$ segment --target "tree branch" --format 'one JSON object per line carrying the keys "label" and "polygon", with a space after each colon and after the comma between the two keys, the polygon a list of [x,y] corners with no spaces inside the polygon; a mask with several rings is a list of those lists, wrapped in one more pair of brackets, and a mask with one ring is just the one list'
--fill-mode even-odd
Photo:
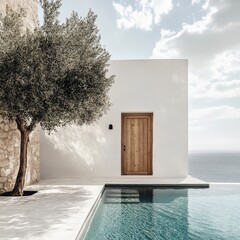
{"label": "tree branch", "polygon": [[30,132],[32,132],[36,126],[37,123],[36,122],[32,120],[32,121],[28,127],[27,126],[27,131]]}
{"label": "tree branch", "polygon": [[21,119],[17,116],[15,121],[16,121],[18,129],[21,131],[24,131],[25,130],[22,122]]}

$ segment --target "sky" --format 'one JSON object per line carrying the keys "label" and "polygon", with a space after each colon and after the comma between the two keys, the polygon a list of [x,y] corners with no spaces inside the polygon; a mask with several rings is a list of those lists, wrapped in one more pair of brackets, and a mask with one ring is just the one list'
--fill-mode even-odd
{"label": "sky", "polygon": [[[90,8],[98,15],[97,22],[100,31],[102,43],[111,55],[111,59],[151,59],[155,58],[166,59],[189,59],[189,77],[188,81],[189,95],[189,150],[224,150],[233,151],[240,150],[240,13],[240,0],[62,0],[62,6],[60,12],[60,18],[62,22],[74,11],[78,12],[80,16],[85,16]],[[41,10],[38,16],[42,18]]]}

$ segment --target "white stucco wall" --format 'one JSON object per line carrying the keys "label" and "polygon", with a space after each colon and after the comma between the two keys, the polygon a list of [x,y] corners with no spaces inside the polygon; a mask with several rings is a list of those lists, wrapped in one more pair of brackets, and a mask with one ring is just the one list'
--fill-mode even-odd
{"label": "white stucco wall", "polygon": [[[105,176],[114,177],[121,176],[121,112],[153,112],[153,176],[167,178],[185,177],[188,173],[188,110],[187,102],[188,102],[187,90],[188,86],[188,64],[187,60],[123,60],[121,61],[111,61],[110,68],[110,73],[116,75],[115,82],[110,92],[111,103],[113,104],[110,110],[98,123],[93,126],[87,126],[81,127],[73,126],[61,129],[56,133],[49,136],[43,132],[41,134],[41,148],[40,152],[41,160],[41,178],[76,176],[93,176],[100,177]],[[108,124],[113,124],[113,130],[108,129]]]}

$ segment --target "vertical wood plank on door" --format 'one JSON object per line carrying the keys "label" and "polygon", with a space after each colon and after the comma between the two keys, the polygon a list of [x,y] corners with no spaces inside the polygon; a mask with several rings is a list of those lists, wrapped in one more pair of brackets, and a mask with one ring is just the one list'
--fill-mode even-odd
{"label": "vertical wood plank on door", "polygon": [[127,133],[131,132],[131,119],[126,119],[127,125],[126,131],[126,135],[125,135],[127,139],[127,144],[126,142],[125,147],[127,154],[126,164],[127,164],[126,168],[126,172],[130,172],[131,171],[131,167],[130,163],[132,154],[131,151],[131,135]]}
{"label": "vertical wood plank on door", "polygon": [[131,137],[130,147],[131,151],[131,157],[130,162],[131,162],[130,166],[131,164],[130,172],[134,170],[135,154],[135,138],[134,134],[135,136],[135,130],[134,132],[135,128],[134,129],[135,120],[133,119],[131,119],[131,129],[130,133]]}
{"label": "vertical wood plank on door", "polygon": [[[146,169],[148,169],[148,153],[147,155],[148,149],[148,143],[144,142],[143,149],[143,172]],[[148,127],[148,119],[144,119],[143,122],[143,134],[145,141],[147,141]]]}
{"label": "vertical wood plank on door", "polygon": [[135,118],[134,122],[135,120],[134,136],[135,147],[134,166],[134,172],[138,172],[139,166],[139,120],[140,119],[136,118]]}
{"label": "vertical wood plank on door", "polygon": [[144,165],[143,167],[144,163],[144,136],[143,131],[144,123],[144,119],[140,118],[142,119],[139,119],[139,171],[142,172],[144,171]]}

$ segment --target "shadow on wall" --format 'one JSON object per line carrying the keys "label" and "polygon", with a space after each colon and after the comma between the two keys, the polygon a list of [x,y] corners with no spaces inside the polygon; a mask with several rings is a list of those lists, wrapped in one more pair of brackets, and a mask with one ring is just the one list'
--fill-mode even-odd
{"label": "shadow on wall", "polygon": [[86,126],[80,127],[72,125],[64,128],[60,128],[55,132],[50,135],[43,131],[41,131],[40,138],[41,145],[40,150],[40,174],[42,179],[54,177],[74,177],[88,176],[94,174],[94,171],[98,169],[98,167],[102,149],[102,145],[106,144],[106,140],[102,131],[99,126]]}

